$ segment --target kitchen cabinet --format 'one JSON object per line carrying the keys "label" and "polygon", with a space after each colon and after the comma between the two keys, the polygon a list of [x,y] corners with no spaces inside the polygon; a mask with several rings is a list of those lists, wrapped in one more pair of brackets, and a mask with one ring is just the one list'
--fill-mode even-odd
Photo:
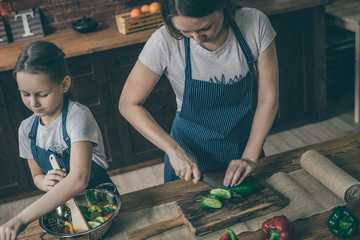
{"label": "kitchen cabinet", "polygon": [[[27,161],[18,157],[18,151],[17,132],[16,130],[10,114],[12,112],[9,108],[5,99],[5,94],[8,90],[8,85],[3,84],[8,82],[1,81],[0,88],[0,154],[0,165],[1,163],[0,172],[1,179],[0,184],[0,196],[2,197],[21,194],[22,193],[28,191],[33,187],[32,182],[32,178],[30,172],[27,168]],[[11,76],[11,72],[6,72],[1,74]],[[3,80],[2,76],[0,79]]]}
{"label": "kitchen cabinet", "polygon": [[269,18],[277,34],[275,41],[277,50],[279,70],[279,109],[278,114],[273,126],[273,132],[282,130],[323,119],[326,115],[327,95],[326,97],[325,34],[325,10],[324,6],[320,6],[313,8],[269,16]]}

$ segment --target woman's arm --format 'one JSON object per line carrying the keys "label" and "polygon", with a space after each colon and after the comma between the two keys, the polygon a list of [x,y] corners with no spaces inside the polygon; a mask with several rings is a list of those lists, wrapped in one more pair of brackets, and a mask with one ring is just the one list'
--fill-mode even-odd
{"label": "woman's arm", "polygon": [[278,65],[275,45],[273,41],[266,50],[265,50],[260,54],[257,62],[258,78],[258,96],[257,105],[251,130],[250,136],[242,156],[242,160],[233,160],[229,165],[224,180],[224,185],[234,185],[243,181],[248,174],[255,169],[256,163],[259,157],[267,136],[274,122],[278,108],[279,95],[278,88]]}
{"label": "woman's arm", "polygon": [[138,131],[151,142],[159,148],[168,154],[171,163],[175,171],[176,175],[183,177],[188,182],[193,175],[193,182],[196,183],[200,180],[200,173],[195,160],[187,153],[183,149],[154,119],[150,114],[143,106],[143,104],[160,78],[160,76],[152,71],[139,60],[138,59],[125,84],[120,97],[119,104],[119,111],[132,125]]}
{"label": "woman's arm", "polygon": [[[92,156],[92,143],[83,141],[85,142],[77,142],[71,145],[70,168],[70,172],[63,180],[58,183],[39,199],[27,207],[16,216],[0,227],[0,240],[6,239],[7,240],[14,239],[21,231],[25,229],[26,225],[51,211],[79,193],[88,185],[90,175]],[[35,173],[35,168],[31,171]]]}

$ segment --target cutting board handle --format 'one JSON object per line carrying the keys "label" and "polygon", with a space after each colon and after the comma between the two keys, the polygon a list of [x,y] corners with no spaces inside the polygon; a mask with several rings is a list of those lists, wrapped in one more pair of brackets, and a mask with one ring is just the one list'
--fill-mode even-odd
{"label": "cutting board handle", "polygon": [[127,233],[127,239],[130,240],[142,240],[151,237],[169,230],[176,227],[180,226],[184,224],[184,220],[182,215],[179,216],[179,217],[166,221],[151,225],[140,229],[134,230],[130,232]]}

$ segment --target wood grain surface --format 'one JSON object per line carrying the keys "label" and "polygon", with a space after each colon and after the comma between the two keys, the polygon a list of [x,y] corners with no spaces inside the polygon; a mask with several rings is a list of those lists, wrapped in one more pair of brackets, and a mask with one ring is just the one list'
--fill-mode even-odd
{"label": "wood grain surface", "polygon": [[253,177],[248,177],[247,180],[257,185],[260,188],[257,192],[247,197],[245,196],[241,198],[232,198],[224,201],[223,207],[220,209],[203,209],[196,200],[209,193],[209,191],[203,191],[188,198],[183,199],[176,202],[180,214],[184,216],[185,222],[189,229],[194,235],[199,236],[228,227],[236,223],[244,221],[261,216],[280,209],[284,207],[288,204],[288,201],[262,183],[257,179]]}
{"label": "wood grain surface", "polygon": [[[280,171],[289,172],[302,168],[299,163],[301,155],[308,150],[317,150],[355,178],[360,179],[360,163],[359,159],[360,153],[360,133],[356,133],[324,142],[303,147],[266,157],[260,160],[254,174],[258,179],[263,180]],[[136,211],[157,206],[190,197],[199,192],[211,189],[210,187],[203,183],[194,184],[191,182],[186,182],[182,180],[172,182],[121,195],[122,206],[119,213],[113,222],[132,214]],[[296,231],[296,235],[293,240],[330,240],[335,238],[329,231],[326,224],[327,219],[331,213],[330,211],[307,218],[297,220],[291,224],[294,224]],[[42,231],[39,225],[38,221],[33,221],[18,238],[27,240],[38,239]],[[260,231],[255,232],[243,233],[238,236],[242,240],[263,240]],[[352,210],[354,214],[360,217],[360,207],[357,202],[356,204],[346,205]],[[109,238],[116,239],[119,230],[111,227],[107,235]],[[225,173],[219,172],[208,177],[218,176],[219,180]],[[355,236],[350,240],[360,239],[360,232]],[[55,237],[50,236],[45,239],[55,239]]]}

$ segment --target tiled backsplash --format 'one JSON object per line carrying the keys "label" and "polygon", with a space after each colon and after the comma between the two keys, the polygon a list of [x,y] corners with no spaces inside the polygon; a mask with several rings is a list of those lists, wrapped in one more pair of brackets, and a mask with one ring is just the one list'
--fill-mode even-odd
{"label": "tiled backsplash", "polygon": [[45,34],[52,33],[56,31],[62,31],[71,28],[71,22],[84,16],[92,18],[99,22],[99,24],[115,21],[115,15],[124,12],[130,11],[132,7],[139,6],[143,4],[148,4],[152,2],[151,0],[13,0],[4,1],[4,2],[11,3],[14,11],[35,7],[39,7],[42,19],[43,26]]}

